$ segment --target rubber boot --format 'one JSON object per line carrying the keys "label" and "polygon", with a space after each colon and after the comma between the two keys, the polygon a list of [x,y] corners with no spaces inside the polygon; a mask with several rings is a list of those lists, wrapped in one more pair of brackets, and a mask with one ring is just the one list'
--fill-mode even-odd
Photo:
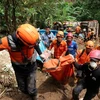
{"label": "rubber boot", "polygon": [[31,96],[31,100],[37,100],[37,95],[33,95],[35,96]]}

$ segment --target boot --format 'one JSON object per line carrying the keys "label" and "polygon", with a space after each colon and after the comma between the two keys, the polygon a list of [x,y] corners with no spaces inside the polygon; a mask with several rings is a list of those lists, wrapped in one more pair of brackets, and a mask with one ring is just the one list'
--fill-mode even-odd
{"label": "boot", "polygon": [[33,96],[31,96],[31,100],[37,100],[37,95]]}

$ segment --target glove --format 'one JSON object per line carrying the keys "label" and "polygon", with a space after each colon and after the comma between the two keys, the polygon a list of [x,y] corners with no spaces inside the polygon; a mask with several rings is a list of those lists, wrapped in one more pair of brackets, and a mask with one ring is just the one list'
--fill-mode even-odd
{"label": "glove", "polygon": [[41,57],[43,63],[47,60]]}
{"label": "glove", "polygon": [[72,58],[73,59],[75,60],[74,56],[71,54],[69,54]]}
{"label": "glove", "polygon": [[44,62],[47,60],[45,58],[40,55],[40,57],[43,63]]}

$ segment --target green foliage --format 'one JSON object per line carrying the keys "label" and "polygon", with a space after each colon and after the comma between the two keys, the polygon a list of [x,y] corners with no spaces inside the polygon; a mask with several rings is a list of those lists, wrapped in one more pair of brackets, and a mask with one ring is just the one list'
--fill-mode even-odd
{"label": "green foliage", "polygon": [[76,0],[76,1],[73,5],[74,7],[78,7],[81,9],[77,9],[81,12],[80,14],[76,16],[77,20],[98,20],[100,23],[100,16],[99,18],[100,14],[100,10],[99,12],[100,8],[100,0],[83,0],[85,1],[80,0]]}
{"label": "green foliage", "polygon": [[100,0],[75,0],[75,2],[74,3],[70,2],[65,2],[65,0],[0,0],[0,30],[4,29],[10,31],[10,32],[14,31],[17,27],[19,25],[23,23],[30,23],[36,26],[37,27],[44,28],[46,24],[52,26],[52,23],[55,21],[62,21],[60,22],[67,21],[74,21],[79,20],[77,21],[86,20],[94,20],[94,19],[99,21],[100,23],[100,10],[99,12],[100,6]]}

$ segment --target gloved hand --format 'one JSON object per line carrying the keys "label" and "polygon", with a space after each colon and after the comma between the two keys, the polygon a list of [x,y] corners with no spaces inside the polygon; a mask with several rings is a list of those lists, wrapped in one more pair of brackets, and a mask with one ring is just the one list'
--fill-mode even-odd
{"label": "gloved hand", "polygon": [[43,62],[45,59],[45,61],[49,59],[51,55],[51,52],[49,50],[45,50],[40,56],[42,60],[43,58]]}
{"label": "gloved hand", "polygon": [[72,58],[74,61],[75,63],[75,59],[73,55],[71,54],[69,54]]}
{"label": "gloved hand", "polygon": [[41,57],[43,63],[47,60]]}
{"label": "gloved hand", "polygon": [[74,60],[74,56],[72,54],[68,54],[73,58]]}
{"label": "gloved hand", "polygon": [[43,63],[44,62],[47,60],[40,55],[40,57]]}

